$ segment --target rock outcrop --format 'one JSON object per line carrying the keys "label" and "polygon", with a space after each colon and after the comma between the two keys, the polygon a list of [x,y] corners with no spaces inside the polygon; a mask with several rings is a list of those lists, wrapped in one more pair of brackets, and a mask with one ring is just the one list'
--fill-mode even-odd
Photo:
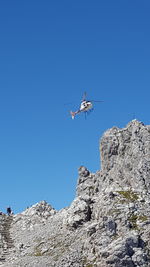
{"label": "rock outcrop", "polygon": [[1,235],[0,244],[1,249],[0,264],[4,267],[76,267],[118,267],[127,266],[132,267],[141,266],[145,267],[150,266],[150,126],[145,126],[143,123],[133,120],[123,130],[115,127],[105,132],[100,142],[101,162],[101,169],[95,173],[91,173],[86,167],[81,166],[78,171],[79,173],[76,196],[70,207],[57,211],[44,201],[35,205],[21,213],[12,216],[0,215],[0,231]]}

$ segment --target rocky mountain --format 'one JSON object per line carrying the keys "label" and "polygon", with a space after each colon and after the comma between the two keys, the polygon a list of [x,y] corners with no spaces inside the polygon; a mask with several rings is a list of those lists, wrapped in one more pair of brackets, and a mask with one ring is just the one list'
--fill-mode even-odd
{"label": "rocky mountain", "polygon": [[79,175],[77,185],[76,197],[70,206],[59,211],[54,210],[47,202],[43,201],[27,209],[23,212],[19,214],[9,216],[4,214],[0,215],[0,265],[4,267],[101,267],[117,267],[128,266],[130,267],[141,266],[145,267],[150,266],[150,127],[136,120],[132,120],[125,128],[121,129],[114,127],[106,131],[100,140],[101,170],[95,173],[91,173],[86,167],[81,166],[78,171]]}

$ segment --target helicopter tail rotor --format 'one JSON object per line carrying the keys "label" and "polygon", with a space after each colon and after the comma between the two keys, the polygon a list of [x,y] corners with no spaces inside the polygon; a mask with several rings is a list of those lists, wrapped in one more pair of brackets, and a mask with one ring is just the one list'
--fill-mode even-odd
{"label": "helicopter tail rotor", "polygon": [[72,119],[74,119],[76,114],[76,112],[74,112],[70,111],[70,112]]}

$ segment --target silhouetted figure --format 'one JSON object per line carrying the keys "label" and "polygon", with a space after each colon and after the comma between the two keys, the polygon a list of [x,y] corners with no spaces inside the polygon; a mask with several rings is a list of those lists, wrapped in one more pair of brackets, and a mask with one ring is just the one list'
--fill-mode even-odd
{"label": "silhouetted figure", "polygon": [[8,207],[7,210],[7,214],[10,215],[11,215],[12,212],[10,207]]}

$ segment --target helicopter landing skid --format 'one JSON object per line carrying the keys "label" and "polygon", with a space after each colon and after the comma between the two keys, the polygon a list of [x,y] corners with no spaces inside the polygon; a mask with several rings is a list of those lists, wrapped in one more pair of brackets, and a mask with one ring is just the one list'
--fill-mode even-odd
{"label": "helicopter landing skid", "polygon": [[85,120],[87,118],[87,114],[88,115],[95,109],[93,108],[89,110],[84,112],[85,116]]}

